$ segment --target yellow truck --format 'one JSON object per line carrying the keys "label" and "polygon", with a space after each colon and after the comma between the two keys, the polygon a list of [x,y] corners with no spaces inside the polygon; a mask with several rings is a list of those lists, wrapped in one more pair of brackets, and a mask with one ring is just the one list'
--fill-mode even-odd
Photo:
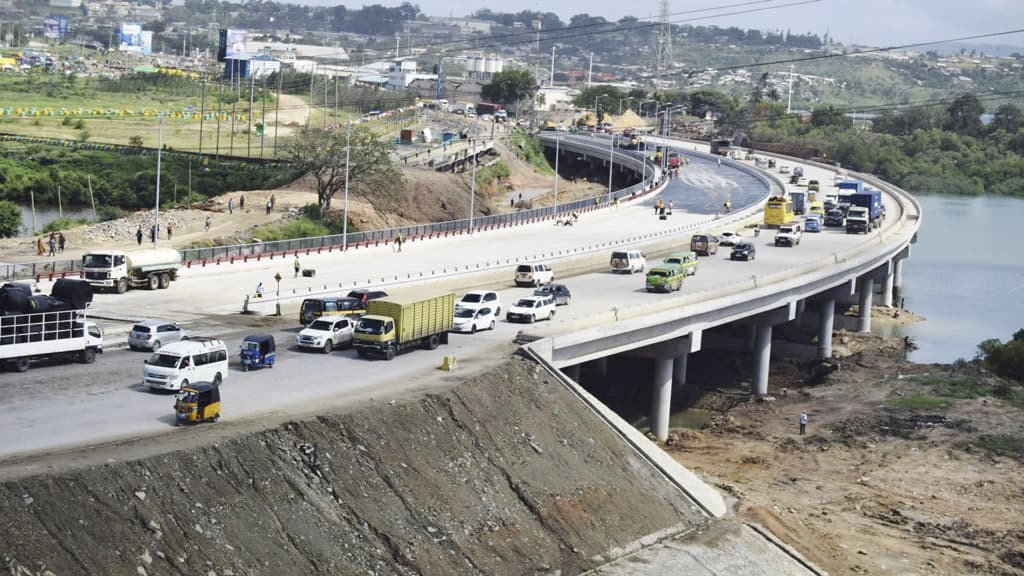
{"label": "yellow truck", "polygon": [[448,342],[448,332],[452,329],[455,310],[455,294],[448,293],[434,296],[411,295],[406,297],[389,297],[367,301],[367,313],[359,321],[354,329],[353,344],[359,357],[375,354],[383,355],[387,360],[392,360],[398,353],[417,346],[432,350]]}

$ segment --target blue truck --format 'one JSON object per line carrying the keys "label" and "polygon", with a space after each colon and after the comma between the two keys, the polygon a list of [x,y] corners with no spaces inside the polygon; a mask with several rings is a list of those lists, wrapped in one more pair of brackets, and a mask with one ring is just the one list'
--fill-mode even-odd
{"label": "blue truck", "polygon": [[837,207],[845,213],[850,205],[850,198],[852,194],[864,192],[864,182],[854,179],[841,181],[838,185],[838,190]]}
{"label": "blue truck", "polygon": [[880,191],[868,189],[858,193],[850,194],[850,206],[847,212],[846,223],[846,233],[868,232],[880,227],[885,215],[885,211]]}

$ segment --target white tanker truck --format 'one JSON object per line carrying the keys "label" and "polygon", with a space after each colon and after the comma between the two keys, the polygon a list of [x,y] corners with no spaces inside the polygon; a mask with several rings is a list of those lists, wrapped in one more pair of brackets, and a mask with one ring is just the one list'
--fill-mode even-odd
{"label": "white tanker truck", "polygon": [[167,288],[172,280],[177,280],[177,272],[181,265],[181,254],[175,249],[150,249],[126,252],[117,250],[89,252],[83,255],[82,264],[85,280],[96,289],[112,289],[119,293],[124,293],[129,288],[145,287],[152,290]]}

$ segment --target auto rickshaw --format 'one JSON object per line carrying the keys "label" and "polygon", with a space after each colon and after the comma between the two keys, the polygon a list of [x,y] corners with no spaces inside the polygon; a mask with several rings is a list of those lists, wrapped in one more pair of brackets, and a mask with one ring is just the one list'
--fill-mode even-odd
{"label": "auto rickshaw", "polygon": [[272,368],[274,364],[276,356],[276,349],[274,337],[269,334],[258,334],[246,336],[240,347],[240,358],[243,371],[247,371],[252,368],[262,368],[267,367]]}
{"label": "auto rickshaw", "polygon": [[183,386],[177,395],[175,403],[176,425],[187,424],[193,424],[203,422],[216,422],[220,416],[221,399],[218,385],[211,383],[196,383]]}

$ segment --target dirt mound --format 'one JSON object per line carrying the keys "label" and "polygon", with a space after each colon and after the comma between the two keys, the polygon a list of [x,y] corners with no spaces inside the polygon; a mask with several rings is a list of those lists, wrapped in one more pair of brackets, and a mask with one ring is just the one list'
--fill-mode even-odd
{"label": "dirt mound", "polygon": [[5,553],[4,564],[19,574],[47,570],[54,574],[470,574],[578,573],[606,560],[605,555],[659,530],[698,528],[705,522],[697,510],[574,398],[536,365],[516,358],[470,380],[419,399],[374,403],[342,415],[324,416],[218,442],[206,441],[210,426],[178,431],[181,451],[0,483],[0,549]]}

